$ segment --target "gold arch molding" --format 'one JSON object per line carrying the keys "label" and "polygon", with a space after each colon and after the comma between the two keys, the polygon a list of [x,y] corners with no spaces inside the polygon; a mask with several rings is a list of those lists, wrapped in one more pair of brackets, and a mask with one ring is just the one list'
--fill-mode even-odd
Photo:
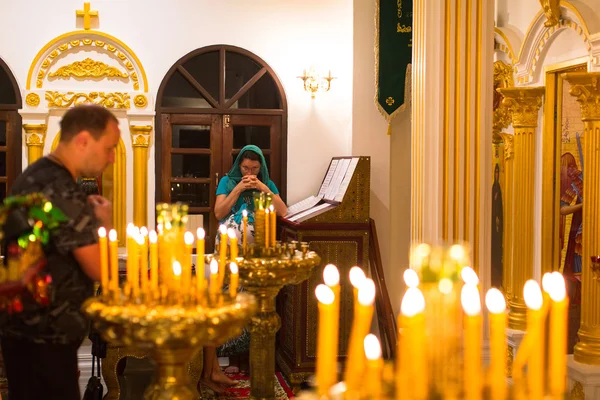
{"label": "gold arch molding", "polygon": [[[112,192],[113,214],[113,223],[119,239],[119,245],[124,247],[125,243],[123,239],[126,237],[126,147],[121,137],[116,149],[115,162],[111,169],[110,167],[102,174],[102,193]],[[60,140],[61,132],[59,131],[53,140],[51,147],[51,151],[55,150]]]}
{"label": "gold arch molding", "polygon": [[131,81],[133,91],[139,91],[148,92],[148,83],[146,73],[140,60],[127,45],[115,37],[103,32],[84,30],[77,30],[60,35],[49,42],[39,51],[33,60],[29,69],[26,85],[27,90],[43,88],[45,78],[52,74],[56,74],[57,71],[50,72],[60,54],[72,52],[82,49],[102,50],[118,61],[123,70],[116,70],[112,67],[105,66],[100,63],[94,64],[87,60],[79,60],[62,68],[61,75],[65,78],[82,74],[92,77],[117,77],[121,79],[127,79]]}

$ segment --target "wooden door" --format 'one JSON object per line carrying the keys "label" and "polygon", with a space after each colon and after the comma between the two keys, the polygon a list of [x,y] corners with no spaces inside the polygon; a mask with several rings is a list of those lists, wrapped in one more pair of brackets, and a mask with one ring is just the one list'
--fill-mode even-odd
{"label": "wooden door", "polygon": [[16,177],[18,171],[20,171],[20,157],[17,157],[21,150],[15,140],[21,132],[16,132],[17,125],[16,120],[16,111],[0,111],[0,202],[5,198],[10,190],[11,185]]}
{"label": "wooden door", "polygon": [[161,124],[162,145],[161,150],[161,195],[162,202],[180,202],[189,204],[189,214],[202,214],[204,219],[204,228],[206,232],[206,241],[207,251],[212,251],[214,247],[214,240],[217,230],[217,222],[213,212],[218,181],[223,174],[222,161],[222,133],[221,116],[206,114],[163,114]]}

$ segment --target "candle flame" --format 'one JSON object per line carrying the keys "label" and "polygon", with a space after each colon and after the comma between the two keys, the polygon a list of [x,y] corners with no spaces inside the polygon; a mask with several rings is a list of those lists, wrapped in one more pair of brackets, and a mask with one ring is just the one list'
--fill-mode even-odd
{"label": "candle flame", "polygon": [[446,278],[442,278],[439,282],[438,285],[438,289],[441,293],[446,294],[452,293],[451,292],[453,288],[453,283],[450,279]]}
{"label": "candle flame", "polygon": [[479,284],[479,279],[477,275],[471,267],[467,266],[461,270],[461,277],[464,283],[468,284],[477,285]]}
{"label": "candle flame", "polygon": [[365,355],[368,360],[378,360],[381,356],[381,348],[380,343],[377,337],[372,334],[368,334],[364,340],[364,347]]}
{"label": "candle flame", "polygon": [[235,229],[229,228],[227,231],[227,233],[230,239],[234,239],[236,238],[236,234],[234,230]]}
{"label": "candle flame", "polygon": [[404,272],[403,276],[405,284],[409,287],[416,287],[420,284],[420,280],[417,273],[413,269],[407,268]]}
{"label": "candle flame", "polygon": [[147,228],[145,226],[141,228],[140,227],[140,232],[142,236],[148,236],[149,233]]}
{"label": "candle flame", "polygon": [[213,259],[210,263],[210,273],[213,274],[217,274],[218,272],[219,266],[217,260]]}
{"label": "candle flame", "polygon": [[181,265],[178,261],[174,261],[173,264],[173,272],[175,276],[180,276],[182,273],[182,269]]}
{"label": "candle flame", "polygon": [[145,241],[145,237],[140,233],[136,233],[136,236],[135,234],[134,238],[139,245],[144,245]]}
{"label": "candle flame", "polygon": [[109,232],[109,240],[115,242],[113,241],[117,241],[117,233],[115,229],[111,229]]}
{"label": "candle flame", "polygon": [[552,288],[552,282],[553,278],[552,273],[548,273],[550,272],[546,273],[545,273],[542,278],[542,288],[544,292],[549,293],[551,293],[550,292]]}
{"label": "candle flame", "polygon": [[184,240],[186,245],[191,246],[194,242],[194,236],[191,232],[187,231],[184,235]]}
{"label": "candle flame", "polygon": [[107,233],[106,234],[106,229],[104,227],[100,227],[98,230],[98,236],[102,238],[105,238]]}
{"label": "candle flame", "polygon": [[243,218],[247,218],[248,217],[248,213],[247,209],[243,209],[245,210],[242,210],[242,214]]}
{"label": "candle flame", "polygon": [[358,291],[358,302],[362,305],[371,305],[375,298],[376,291],[374,282],[370,278],[366,278],[362,283]]}
{"label": "candle flame", "polygon": [[270,205],[269,210],[270,212],[274,212],[274,206],[272,205]]}
{"label": "candle flame", "polygon": [[149,232],[149,242],[153,244],[157,242],[157,233],[153,230]]}
{"label": "candle flame", "polygon": [[558,272],[552,272],[552,289],[549,293],[549,295],[554,302],[560,302],[564,300],[566,296],[566,290],[565,281],[563,275]]}
{"label": "candle flame", "polygon": [[323,279],[325,284],[330,287],[335,286],[339,284],[340,278],[339,272],[336,266],[332,264],[327,264],[329,265],[326,265],[323,271]]}
{"label": "candle flame", "polygon": [[355,266],[350,269],[349,274],[349,278],[351,283],[354,288],[359,288],[363,280],[366,278],[364,272],[361,267]]}
{"label": "candle flame", "polygon": [[315,292],[315,294],[319,302],[324,304],[328,304],[328,305],[333,303],[335,299],[335,296],[331,288],[326,285],[322,284],[320,284],[316,287]]}
{"label": "candle flame", "polygon": [[224,225],[220,225],[219,230],[222,235],[226,234],[227,232],[227,227]]}
{"label": "candle flame", "polygon": [[129,223],[127,226],[126,231],[127,235],[131,235],[135,228],[134,224],[133,223]]}
{"label": "candle flame", "polygon": [[197,239],[202,240],[205,238],[205,230],[202,228],[198,228],[197,231]]}
{"label": "candle flame", "polygon": [[479,315],[481,311],[481,305],[479,291],[476,285],[467,283],[463,287],[461,293],[461,301],[464,312],[468,315],[471,316]]}
{"label": "candle flame", "polygon": [[541,290],[538,283],[533,280],[528,280],[524,286],[524,299],[527,307],[534,310],[538,310],[542,307],[543,303],[543,299]]}
{"label": "candle flame", "polygon": [[503,294],[496,288],[491,288],[486,295],[485,302],[488,309],[490,313],[495,314],[501,314],[505,312],[506,308],[506,302]]}
{"label": "candle flame", "polygon": [[231,262],[230,264],[230,268],[231,274],[238,274],[239,271],[238,266],[235,262]]}
{"label": "candle flame", "polygon": [[162,234],[164,229],[163,224],[159,223],[157,226],[157,232],[160,234]]}
{"label": "candle flame", "polygon": [[449,251],[449,256],[456,261],[460,261],[464,260],[466,254],[464,248],[460,245],[456,244],[452,246],[451,247]]}
{"label": "candle flame", "polygon": [[267,208],[266,210],[265,208],[265,214],[269,214],[270,212],[271,211]]}
{"label": "candle flame", "polygon": [[425,308],[425,300],[423,295],[421,291],[417,288],[409,288],[404,295],[401,304],[401,312],[403,316],[412,317],[423,312]]}

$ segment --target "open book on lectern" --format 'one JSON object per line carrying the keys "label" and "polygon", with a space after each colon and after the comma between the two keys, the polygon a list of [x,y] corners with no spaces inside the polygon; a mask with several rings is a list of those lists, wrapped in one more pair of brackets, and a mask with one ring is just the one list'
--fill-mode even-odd
{"label": "open book on lectern", "polygon": [[288,220],[294,222],[302,222],[321,214],[334,208],[342,202],[354,173],[360,157],[334,157],[331,161],[318,193],[288,207],[288,214],[284,217]]}

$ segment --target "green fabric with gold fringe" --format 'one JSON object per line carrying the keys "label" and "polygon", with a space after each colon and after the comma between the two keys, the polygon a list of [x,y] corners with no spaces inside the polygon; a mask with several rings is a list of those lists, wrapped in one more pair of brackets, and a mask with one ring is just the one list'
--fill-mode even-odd
{"label": "green fabric with gold fringe", "polygon": [[[376,41],[375,45],[376,53],[376,101],[378,109],[390,123],[393,118],[406,107],[406,103],[410,98],[410,82],[412,55],[412,32],[413,10],[412,0],[376,0],[377,4],[376,15]],[[388,125],[388,134],[390,134],[391,127]]]}

